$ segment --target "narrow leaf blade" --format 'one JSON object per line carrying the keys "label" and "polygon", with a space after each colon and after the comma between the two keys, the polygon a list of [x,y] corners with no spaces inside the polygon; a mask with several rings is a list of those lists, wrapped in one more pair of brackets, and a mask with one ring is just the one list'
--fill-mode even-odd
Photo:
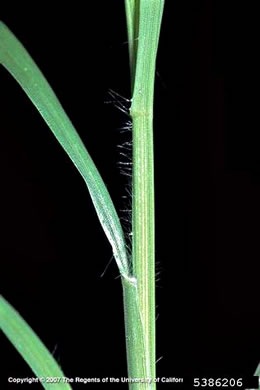
{"label": "narrow leaf blade", "polygon": [[126,21],[127,23],[128,42],[129,54],[129,59],[131,78],[132,89],[133,91],[135,76],[136,64],[138,44],[139,26],[139,16],[140,0],[125,0]]}
{"label": "narrow leaf blade", "polygon": [[260,363],[259,363],[256,370],[254,374],[255,376],[259,376],[260,378]]}
{"label": "narrow leaf blade", "polygon": [[[63,383],[65,377],[61,369],[53,357],[35,333],[14,308],[0,295],[0,327],[7,337],[31,368],[34,373],[39,379],[46,390],[71,390],[69,383]],[[57,378],[58,383],[47,383],[46,379],[47,377]]]}
{"label": "narrow leaf blade", "polygon": [[26,50],[4,23],[0,21],[0,62],[12,75],[24,90],[43,118],[86,182],[89,191],[99,219],[102,226],[112,247],[114,256],[119,268],[121,275],[127,278],[130,274],[127,251],[123,232],[121,224],[107,189],[94,163],[86,149],[74,127],[47,81],[35,63]]}

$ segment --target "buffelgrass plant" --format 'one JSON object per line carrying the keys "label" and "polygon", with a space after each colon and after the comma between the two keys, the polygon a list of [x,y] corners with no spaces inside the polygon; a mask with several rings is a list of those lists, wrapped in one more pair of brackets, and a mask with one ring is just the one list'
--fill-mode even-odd
{"label": "buffelgrass plant", "polygon": [[[123,231],[118,215],[105,185],[92,159],[88,153],[79,136],[54,93],[38,67],[22,45],[4,24],[0,23],[0,61],[22,87],[78,170],[85,181],[100,222],[111,245],[121,276],[123,291],[128,373],[130,378],[144,378],[143,383],[129,383],[130,389],[155,389],[155,327],[154,218],[153,137],[153,100],[155,65],[164,0],[125,0],[128,35],[132,94],[132,102],[129,113],[132,119],[133,135],[132,242],[131,255],[127,248]],[[57,389],[66,390],[71,388],[68,383],[63,383],[63,373],[51,355],[31,328],[5,299],[0,297],[0,327],[40,380],[45,389]],[[47,383],[46,377],[62,378],[55,383]]]}
{"label": "buffelgrass plant", "polygon": [[[102,179],[86,149],[76,131],[48,83],[32,59],[21,44],[4,24],[0,22],[0,62],[12,75],[22,87],[78,170],[85,181],[101,224],[110,243],[121,275],[123,291],[128,372],[130,378],[142,378],[148,380],[143,383],[129,383],[130,390],[155,390],[155,330],[154,245],[154,189],[153,166],[153,99],[155,64],[164,0],[125,0],[127,26],[128,34],[132,97],[129,115],[132,119],[133,141],[133,177],[132,200],[132,243],[131,254],[127,248],[122,227],[110,196]],[[4,298],[0,295],[0,327],[23,358],[27,362],[46,390],[68,390],[72,387],[63,381],[64,375],[61,369],[39,338],[21,316]],[[57,378],[56,382],[47,382],[45,378]],[[254,374],[260,376],[260,364]]]}

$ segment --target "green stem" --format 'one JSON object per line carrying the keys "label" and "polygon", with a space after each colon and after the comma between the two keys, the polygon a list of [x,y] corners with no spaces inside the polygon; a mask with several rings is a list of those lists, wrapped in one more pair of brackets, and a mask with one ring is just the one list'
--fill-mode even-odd
{"label": "green stem", "polygon": [[[140,315],[140,311],[138,301],[137,287],[136,282],[131,283],[122,277],[124,304],[125,326],[126,341],[127,361],[129,379],[138,378],[146,378],[146,372],[144,364],[145,360],[144,336],[143,327]],[[129,389],[134,390],[145,389],[145,387],[139,383],[129,383]]]}
{"label": "green stem", "polygon": [[133,118],[133,137],[134,141],[133,160],[133,166],[135,166],[133,177],[133,271],[137,281],[137,289],[140,313],[143,326],[144,336],[146,371],[146,377],[155,377],[155,300],[154,241],[154,190],[153,167],[153,146],[152,123],[151,117],[144,117],[141,113],[139,117]]}
{"label": "green stem", "polygon": [[[127,0],[137,14],[127,17],[130,48],[137,49],[137,53],[133,52],[130,56],[133,96],[130,112],[133,125],[133,194],[132,215],[133,245],[132,250],[133,276],[136,280],[136,294],[125,293],[125,315],[127,344],[128,372],[130,378],[141,377],[148,380],[143,384],[139,384],[138,389],[147,389],[152,390],[156,389],[155,354],[155,249],[154,226],[154,189],[153,124],[153,102],[155,65],[164,0]],[[134,315],[137,317],[136,322],[140,319],[141,325],[139,339],[143,351],[139,353],[131,331],[132,342],[129,343],[129,324],[134,321],[128,318]],[[137,47],[131,40],[139,38]],[[130,385],[130,389],[134,389],[135,385]],[[132,308],[136,306],[137,314]],[[131,364],[135,359],[135,365]]]}

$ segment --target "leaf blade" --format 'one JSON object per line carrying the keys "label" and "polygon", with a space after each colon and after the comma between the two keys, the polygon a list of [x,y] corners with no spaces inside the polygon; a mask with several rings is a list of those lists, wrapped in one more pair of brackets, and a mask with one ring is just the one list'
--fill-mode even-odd
{"label": "leaf blade", "polygon": [[[24,320],[16,310],[0,295],[0,327],[7,337],[31,368],[37,377],[45,379],[41,382],[43,387],[47,390],[71,390],[69,383],[63,383],[63,379],[65,376],[55,360],[39,338],[28,324]],[[59,383],[47,383],[46,380],[47,377],[60,378]]]}
{"label": "leaf blade", "polygon": [[87,186],[99,219],[105,233],[112,247],[114,256],[121,274],[126,278],[130,278],[130,266],[125,241],[124,235],[120,221],[107,189],[92,159],[86,149],[77,132],[50,86],[38,67],[23,46],[3,22],[0,22],[0,62],[11,74],[21,86],[53,133],[56,138],[68,155],[82,176]]}
{"label": "leaf blade", "polygon": [[136,67],[137,53],[138,47],[139,25],[140,11],[139,13],[140,4],[140,0],[125,0],[125,7],[127,27],[128,40],[129,56],[129,61],[131,78],[132,90],[133,92],[134,84]]}

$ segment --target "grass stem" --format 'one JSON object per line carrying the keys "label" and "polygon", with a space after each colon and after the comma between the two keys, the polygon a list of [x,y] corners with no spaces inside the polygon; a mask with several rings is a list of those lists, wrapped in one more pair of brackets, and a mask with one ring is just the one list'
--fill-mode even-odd
{"label": "grass stem", "polygon": [[[134,50],[130,56],[130,66],[133,90],[132,104],[130,110],[133,126],[133,185],[132,216],[133,244],[132,251],[133,275],[136,279],[136,297],[130,294],[129,298],[136,301],[138,314],[131,309],[133,302],[129,305],[131,310],[125,309],[126,324],[131,322],[128,317],[135,315],[140,317],[142,333],[140,337],[141,345],[144,349],[140,354],[134,351],[128,351],[128,371],[130,377],[140,376],[148,381],[139,385],[138,389],[156,389],[155,354],[155,264],[154,211],[154,167],[153,144],[153,102],[155,65],[164,0],[140,0],[135,2],[128,0],[125,4],[131,3],[132,14],[128,15],[128,10],[126,6],[130,50]],[[132,367],[131,352],[137,361],[134,368]],[[130,385],[130,389],[135,389],[134,385]],[[127,348],[130,345],[127,340]]]}

